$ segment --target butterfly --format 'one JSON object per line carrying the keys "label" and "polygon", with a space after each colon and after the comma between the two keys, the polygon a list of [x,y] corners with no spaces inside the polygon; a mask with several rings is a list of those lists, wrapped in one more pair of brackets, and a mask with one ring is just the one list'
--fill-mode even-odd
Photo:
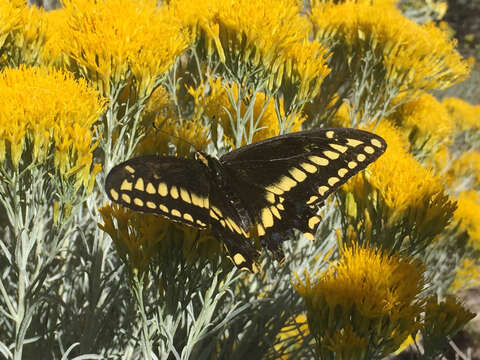
{"label": "butterfly", "polygon": [[259,255],[253,240],[257,239],[280,260],[283,256],[280,244],[293,235],[293,228],[303,232],[307,238],[313,239],[321,219],[317,213],[328,196],[355,174],[377,159],[386,149],[386,142],[380,137],[370,132],[347,128],[332,128],[302,131],[274,137],[233,150],[217,159],[202,152],[196,152],[193,159],[151,155],[133,158],[114,167],[107,176],[105,186],[106,192],[111,200],[133,210],[161,215],[171,220],[200,229],[210,229],[215,237],[224,243],[231,259],[238,268],[256,272],[258,268],[256,261]]}

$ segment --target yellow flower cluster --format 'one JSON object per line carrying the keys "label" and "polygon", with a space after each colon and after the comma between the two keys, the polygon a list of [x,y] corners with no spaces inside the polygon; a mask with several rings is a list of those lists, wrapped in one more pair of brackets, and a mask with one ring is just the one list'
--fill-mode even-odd
{"label": "yellow flower cluster", "polygon": [[451,97],[443,99],[442,103],[446,108],[449,113],[452,117],[460,131],[464,131],[473,130],[480,128],[480,105],[475,106],[468,103],[458,98]]}
{"label": "yellow flower cluster", "polygon": [[310,25],[305,17],[300,16],[301,4],[296,0],[261,0],[257,1],[241,0],[209,0],[201,2],[190,0],[176,0],[171,2],[172,6],[176,8],[175,13],[186,25],[194,31],[200,44],[204,49],[207,56],[215,55],[228,66],[242,66],[249,64],[255,67],[261,67],[269,78],[270,90],[274,85],[278,87],[286,76],[291,83],[297,83],[300,90],[300,95],[305,96],[308,91],[309,96],[318,90],[320,82],[329,72],[326,62],[326,50],[320,45],[307,44]]}
{"label": "yellow flower cluster", "polygon": [[366,1],[348,1],[337,4],[334,0],[320,4],[313,8],[311,17],[315,30],[315,38],[324,43],[331,44],[337,42],[344,44],[349,54],[344,54],[348,61],[360,61],[368,52],[373,53],[385,69],[388,83],[394,88],[401,90],[442,89],[465,79],[469,72],[470,64],[464,61],[455,49],[455,42],[449,39],[447,33],[430,23],[419,25],[402,15],[400,11],[390,3],[381,3]]}
{"label": "yellow flower cluster", "polygon": [[[242,145],[246,144],[248,140],[255,142],[278,135],[283,131],[296,131],[300,130],[301,125],[305,119],[300,115],[287,119],[286,129],[281,129],[281,121],[278,116],[285,118],[285,114],[283,108],[283,101],[280,101],[280,114],[277,114],[273,98],[268,98],[264,93],[258,92],[243,101],[239,101],[238,88],[235,84],[229,84],[222,82],[221,78],[214,79],[209,76],[208,85],[202,85],[195,89],[190,87],[188,91],[194,98],[197,115],[199,118],[203,113],[210,119],[217,121],[222,125],[228,143],[234,144],[235,134],[241,126],[247,136],[253,131],[253,139],[242,138]],[[245,117],[247,113],[248,109],[252,105],[249,101],[254,101],[253,106],[253,110],[248,121],[244,124],[238,124],[237,120]]]}
{"label": "yellow flower cluster", "polygon": [[465,190],[465,187],[480,189],[480,153],[476,150],[464,153],[457,159],[452,162],[447,174],[447,180],[452,190]]}
{"label": "yellow flower cluster", "polygon": [[2,0],[0,3],[0,49],[4,48],[0,57],[0,64],[11,65],[17,66],[21,64],[28,65],[35,65],[40,63],[42,58],[42,50],[46,40],[46,30],[45,11],[34,6],[29,7],[24,0],[16,1]]}
{"label": "yellow flower cluster", "polygon": [[395,113],[392,117],[402,128],[408,135],[414,150],[422,150],[428,153],[434,153],[441,146],[445,146],[450,144],[455,130],[455,123],[448,113],[445,107],[431,94],[425,93],[415,100],[403,104]]}
{"label": "yellow flower cluster", "polygon": [[153,257],[160,256],[168,257],[179,255],[188,261],[194,261],[199,258],[205,258],[215,256],[221,252],[221,244],[206,231],[199,231],[190,227],[174,223],[162,217],[156,215],[136,212],[115,204],[103,206],[100,211],[104,223],[97,225],[111,237],[115,244],[116,248],[124,262],[129,265],[132,274],[146,272]]}
{"label": "yellow flower cluster", "polygon": [[457,267],[454,281],[453,282],[450,287],[451,293],[456,293],[462,290],[480,286],[480,265],[478,262],[471,259],[464,259],[461,264]]}
{"label": "yellow flower cluster", "polygon": [[353,193],[356,201],[360,204],[362,209],[368,208],[369,201],[378,202],[379,212],[386,223],[387,228],[394,225],[404,218],[411,228],[415,228],[423,234],[436,234],[446,227],[450,220],[455,209],[455,203],[449,199],[444,190],[443,184],[440,178],[434,174],[432,170],[424,167],[410,154],[406,151],[407,141],[395,127],[384,121],[376,128],[375,132],[384,138],[388,145],[386,152],[366,170],[364,174],[357,175],[350,180],[345,187],[345,191]]}
{"label": "yellow flower cluster", "polygon": [[473,190],[468,190],[460,193],[458,197],[457,204],[458,207],[454,214],[454,218],[462,230],[467,232],[469,236],[469,245],[475,249],[480,251],[480,194]]}
{"label": "yellow flower cluster", "polygon": [[22,0],[17,0],[13,1],[7,0],[0,0],[0,48],[1,50],[4,46],[8,36],[12,31],[19,29],[22,25],[22,12],[25,7],[25,2]]}
{"label": "yellow flower cluster", "polygon": [[475,314],[464,308],[454,296],[448,296],[442,301],[439,302],[436,295],[429,298],[426,303],[422,329],[421,330],[425,352],[426,355],[435,354],[444,344],[449,336],[453,336],[472,319],[475,317]]}
{"label": "yellow flower cluster", "polygon": [[386,355],[397,349],[407,336],[419,328],[416,319],[422,311],[422,301],[418,298],[425,284],[423,278],[424,266],[418,261],[396,255],[386,256],[376,250],[355,246],[343,248],[339,261],[332,265],[323,273],[312,277],[307,271],[304,283],[297,277],[298,282],[294,285],[297,292],[305,300],[310,331],[315,337],[320,354],[326,354],[333,351],[337,354],[347,350],[346,359],[370,358],[366,356],[371,351]]}
{"label": "yellow flower cluster", "polygon": [[[2,107],[0,114],[0,162],[10,161],[14,168],[18,166],[28,146],[32,146],[31,153],[26,154],[26,159],[31,158],[34,163],[40,163],[46,161],[52,150],[54,155],[54,165],[62,176],[76,175],[77,185],[91,185],[91,177],[92,153],[96,145],[92,144],[92,127],[99,118],[104,109],[105,101],[99,98],[98,93],[92,89],[82,80],[76,80],[70,73],[50,68],[33,68],[21,67],[17,69],[7,68],[0,74],[0,100]],[[98,172],[100,168],[96,167],[94,171]]]}
{"label": "yellow flower cluster", "polygon": [[144,121],[153,123],[153,127],[140,142],[135,149],[136,155],[153,154],[168,155],[170,152],[170,144],[174,146],[175,155],[184,157],[189,155],[192,150],[200,151],[205,150],[208,145],[211,141],[209,134],[209,128],[203,124],[199,117],[192,120],[183,119],[178,117],[175,112],[174,107],[169,94],[165,88],[160,85],[152,94],[149,99],[143,112]]}
{"label": "yellow flower cluster", "polygon": [[63,32],[58,45],[60,49],[52,53],[66,53],[70,67],[74,66],[88,79],[94,82],[103,95],[110,96],[112,82],[117,85],[130,82],[133,78],[139,98],[149,95],[153,89],[156,79],[171,67],[178,56],[182,54],[190,44],[190,38],[188,32],[182,30],[179,23],[165,5],[158,7],[156,0],[65,0],[63,11],[66,25],[57,30]]}

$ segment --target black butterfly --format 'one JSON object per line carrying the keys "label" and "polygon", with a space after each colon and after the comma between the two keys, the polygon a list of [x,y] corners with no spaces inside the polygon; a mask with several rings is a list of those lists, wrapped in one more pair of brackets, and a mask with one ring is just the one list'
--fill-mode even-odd
{"label": "black butterfly", "polygon": [[259,255],[251,239],[259,238],[262,244],[282,259],[283,255],[279,246],[283,240],[291,236],[294,227],[313,239],[321,218],[316,214],[327,197],[349,178],[377,159],[386,150],[386,143],[380,136],[364,131],[345,128],[335,128],[297,132],[275,137],[239,148],[224,155],[218,160],[200,152],[195,153],[195,160],[168,156],[144,156],[131,159],[113,168],[106,178],[106,191],[111,200],[136,211],[155,213],[202,230],[210,227],[215,237],[223,241],[236,267],[257,271],[255,260]]}

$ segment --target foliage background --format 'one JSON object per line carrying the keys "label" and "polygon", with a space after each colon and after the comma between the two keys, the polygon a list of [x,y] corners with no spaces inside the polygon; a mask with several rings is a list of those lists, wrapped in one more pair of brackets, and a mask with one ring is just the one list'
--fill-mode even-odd
{"label": "foliage background", "polygon": [[[456,51],[450,28],[441,21],[448,6],[440,1],[313,1],[304,4],[294,1],[171,1],[157,6],[155,1],[66,0],[60,9],[46,12],[17,0],[0,0],[0,159],[1,163],[0,274],[0,354],[8,359],[34,358],[211,359],[376,359],[398,357],[417,359],[449,358],[452,352],[464,358],[474,358],[473,343],[452,342],[452,338],[473,316],[455,296],[478,286],[480,237],[479,140],[478,71],[469,76],[475,60],[464,60]],[[257,276],[236,271],[227,259],[221,245],[209,234],[109,204],[103,190],[105,176],[115,164],[136,155],[152,153],[186,156],[195,148],[217,156],[241,145],[295,130],[331,126],[353,126],[372,130],[384,137],[390,149],[375,163],[344,186],[321,211],[323,220],[313,242],[299,234],[283,244],[287,259],[280,265],[265,250],[261,258],[262,272]],[[469,95],[470,104],[445,91],[464,80],[463,87],[448,91]],[[476,33],[461,40],[475,52]],[[399,353],[416,338],[412,351]]]}

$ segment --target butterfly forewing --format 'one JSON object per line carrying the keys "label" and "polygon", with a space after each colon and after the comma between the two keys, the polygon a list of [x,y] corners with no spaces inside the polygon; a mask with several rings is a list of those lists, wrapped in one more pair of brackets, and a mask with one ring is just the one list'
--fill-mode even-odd
{"label": "butterfly forewing", "polygon": [[[223,156],[220,161],[236,174],[231,176],[241,179],[245,183],[250,184],[250,188],[263,189],[260,195],[258,189],[253,197],[251,191],[239,191],[252,212],[257,223],[258,235],[266,237],[267,246],[270,235],[283,233],[294,227],[305,233],[311,238],[316,232],[320,219],[316,213],[319,207],[329,195],[350,178],[379,157],[387,149],[383,139],[371,133],[353,129],[323,129],[295,133],[270,139],[237,149]],[[276,249],[276,244],[270,243],[269,247]]]}
{"label": "butterfly forewing", "polygon": [[106,191],[110,199],[133,210],[159,214],[172,220],[199,228],[207,228],[210,221],[209,212],[209,180],[205,165],[195,160],[164,156],[144,156],[131,159],[113,168],[106,179]]}

